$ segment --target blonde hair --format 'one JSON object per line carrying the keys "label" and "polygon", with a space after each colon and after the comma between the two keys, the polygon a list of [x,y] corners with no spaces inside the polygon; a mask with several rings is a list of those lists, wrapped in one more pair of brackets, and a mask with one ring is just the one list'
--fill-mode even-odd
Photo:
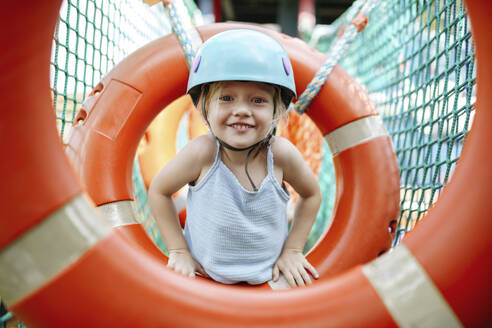
{"label": "blonde hair", "polygon": [[[212,98],[214,94],[220,91],[225,85],[226,81],[219,81],[217,82],[213,82],[202,86],[199,98],[197,103],[197,107],[199,110],[204,120],[208,123],[208,109]],[[262,82],[258,82],[272,87],[274,91],[273,94],[274,108],[274,112],[272,120],[272,127],[269,133],[270,133],[277,127],[279,123],[283,118],[287,116],[287,109],[282,99],[281,94],[281,90],[279,86],[272,84]]]}

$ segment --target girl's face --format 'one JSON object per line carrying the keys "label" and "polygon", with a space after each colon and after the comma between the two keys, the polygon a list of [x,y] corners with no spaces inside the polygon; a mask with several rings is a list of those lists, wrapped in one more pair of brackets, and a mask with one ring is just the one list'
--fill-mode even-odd
{"label": "girl's face", "polygon": [[238,148],[242,148],[250,146],[265,138],[272,129],[274,109],[274,87],[267,84],[256,82],[244,82],[230,81],[223,84],[211,97],[207,113],[208,120],[213,133],[220,139],[232,146]]}

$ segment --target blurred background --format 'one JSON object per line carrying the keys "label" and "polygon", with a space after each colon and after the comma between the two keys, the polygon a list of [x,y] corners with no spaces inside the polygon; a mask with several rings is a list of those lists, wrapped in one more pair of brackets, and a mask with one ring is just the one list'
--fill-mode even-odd
{"label": "blurred background", "polygon": [[298,25],[302,29],[306,29],[313,28],[316,24],[321,25],[328,25],[333,22],[352,5],[353,0],[248,0],[244,1],[236,0],[199,0],[195,2],[201,11],[206,22],[212,22],[235,21],[256,23],[269,25],[273,28],[286,34],[293,36],[298,36]]}

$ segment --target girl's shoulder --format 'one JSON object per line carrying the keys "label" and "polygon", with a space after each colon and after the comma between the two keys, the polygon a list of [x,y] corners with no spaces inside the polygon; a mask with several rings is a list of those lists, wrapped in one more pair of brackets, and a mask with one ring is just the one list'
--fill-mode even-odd
{"label": "girl's shoulder", "polygon": [[186,146],[188,153],[192,155],[194,161],[201,164],[203,166],[211,165],[215,160],[217,149],[216,140],[213,136],[209,134],[205,134],[197,137],[191,140]]}
{"label": "girl's shoulder", "polygon": [[283,137],[277,136],[273,136],[271,144],[271,149],[276,165],[283,167],[288,164],[294,158],[300,154],[295,146],[287,139]]}

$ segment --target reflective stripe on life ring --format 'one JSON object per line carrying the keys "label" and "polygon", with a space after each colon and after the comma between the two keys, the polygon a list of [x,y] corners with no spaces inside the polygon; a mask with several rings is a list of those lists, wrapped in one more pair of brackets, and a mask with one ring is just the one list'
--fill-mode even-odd
{"label": "reflective stripe on life ring", "polygon": [[329,146],[333,156],[337,155],[338,153],[353,147],[364,142],[367,142],[377,137],[388,136],[388,134],[379,115],[375,116],[371,116],[365,117],[347,124],[334,130],[325,136],[325,139]]}
{"label": "reflective stripe on life ring", "polygon": [[[68,267],[76,262],[87,250],[109,234],[111,227],[93,207],[85,196],[79,195],[52,214],[43,221],[25,233],[19,238],[0,251],[0,294],[3,300],[8,304],[16,303],[47,282]],[[60,244],[52,241],[61,241]]]}
{"label": "reflective stripe on life ring", "polygon": [[391,250],[391,256],[382,256],[370,263],[363,266],[362,270],[376,290],[394,319],[400,327],[443,327],[458,328],[463,326],[425,271],[403,243]]}
{"label": "reflective stripe on life ring", "polygon": [[128,200],[123,200],[121,201],[113,202],[105,204],[98,206],[101,211],[106,219],[108,219],[113,227],[119,227],[138,223],[137,219],[137,215],[135,207],[134,201]]}

